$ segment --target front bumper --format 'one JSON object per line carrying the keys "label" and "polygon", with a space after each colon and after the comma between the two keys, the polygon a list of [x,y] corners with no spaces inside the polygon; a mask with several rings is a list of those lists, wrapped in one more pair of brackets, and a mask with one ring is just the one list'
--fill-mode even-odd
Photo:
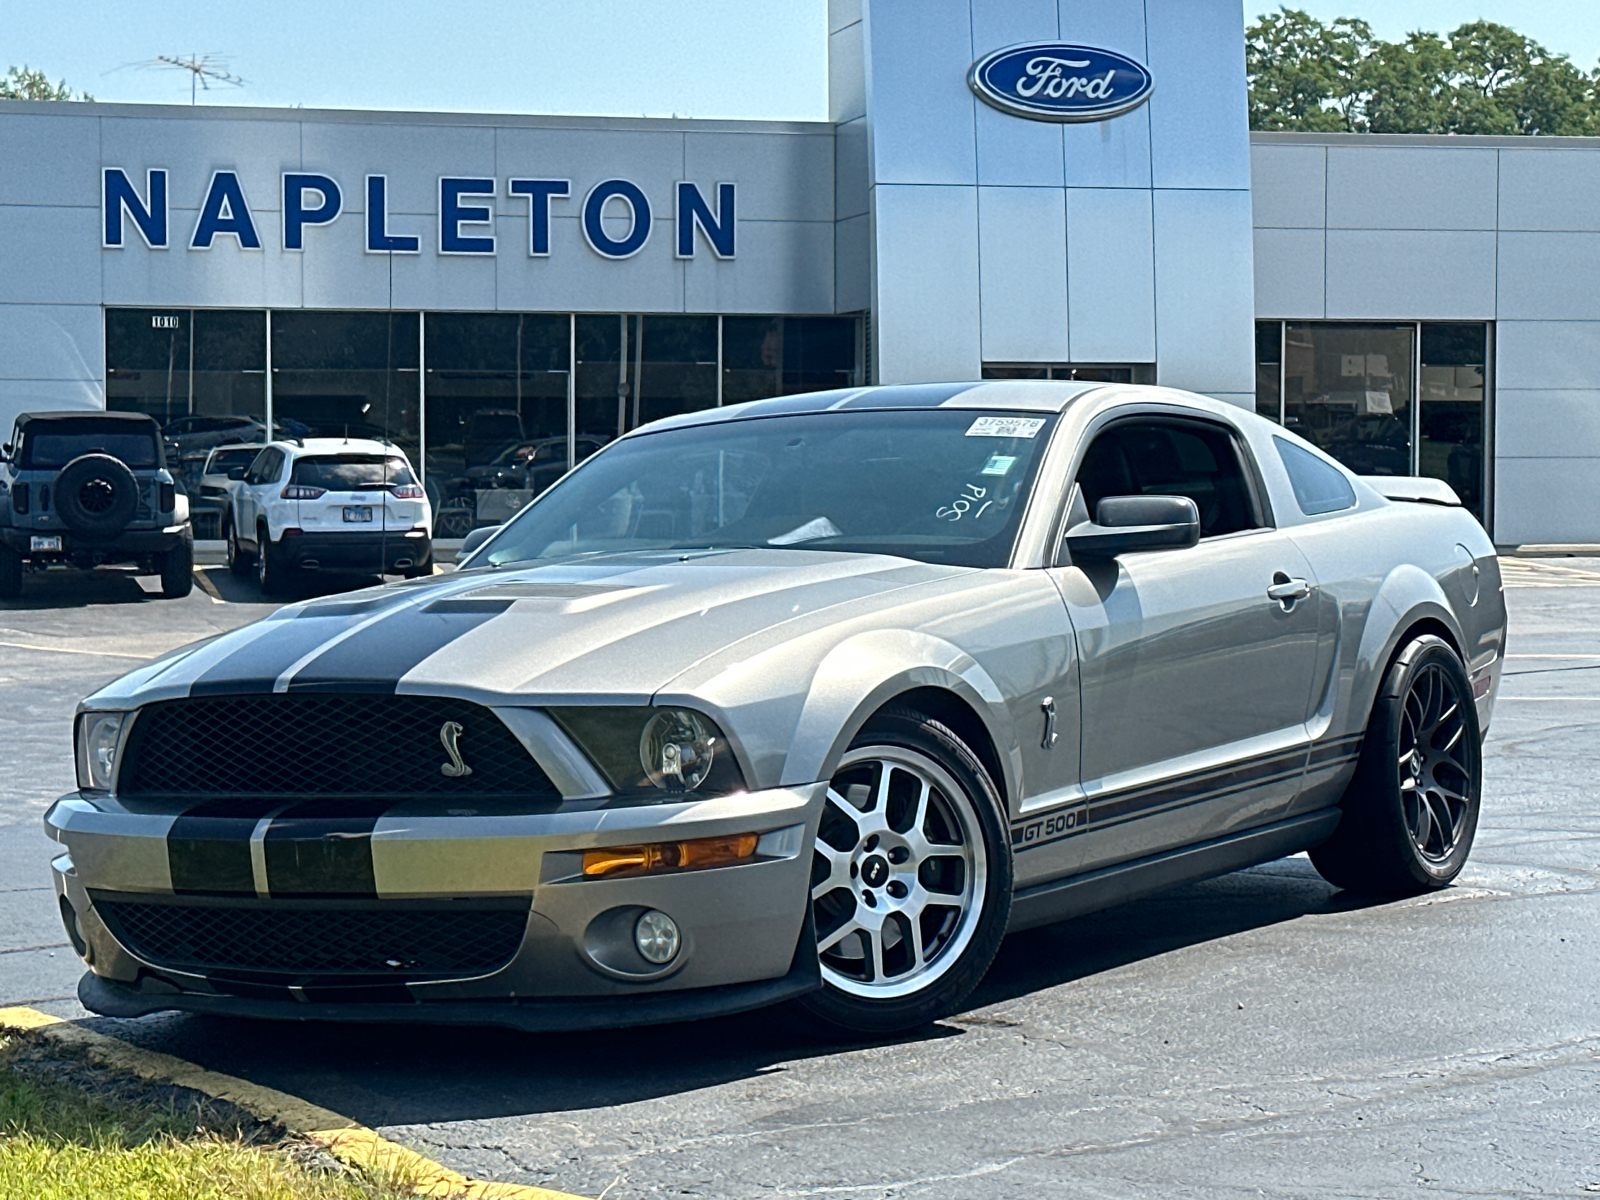
{"label": "front bumper", "polygon": [[[73,794],[60,799],[46,816],[46,830],[65,850],[51,865],[70,935],[92,969],[79,990],[85,1006],[108,1015],[133,1015],[169,1009],[280,1018],[508,1025],[526,1029],[587,1028],[679,1020],[758,1007],[820,986],[808,923],[811,853],[824,784],[691,802],[627,806],[568,802],[556,813],[472,814],[399,806],[377,821],[370,834],[372,895],[324,902],[376,912],[474,902],[526,906],[526,926],[508,962],[474,974],[418,977],[398,960],[392,975],[311,973],[176,961],[126,943],[116,905],[271,913],[323,904],[317,897],[279,897],[259,885],[256,897],[175,894],[170,846],[194,833],[195,816],[173,837],[178,815],[128,811],[110,799]],[[634,878],[584,879],[579,868],[583,849],[748,832],[762,835],[756,859],[741,865]],[[635,915],[653,907],[672,915],[682,933],[682,949],[662,968],[647,963],[631,945]],[[268,823],[218,818],[217,836],[250,838],[257,862]],[[323,852],[325,837],[289,848],[304,858]]]}
{"label": "front bumper", "polygon": [[391,573],[422,568],[432,563],[431,537],[423,530],[398,530],[385,533],[355,532],[337,532],[286,534],[279,544],[291,567],[305,571],[321,571]]}

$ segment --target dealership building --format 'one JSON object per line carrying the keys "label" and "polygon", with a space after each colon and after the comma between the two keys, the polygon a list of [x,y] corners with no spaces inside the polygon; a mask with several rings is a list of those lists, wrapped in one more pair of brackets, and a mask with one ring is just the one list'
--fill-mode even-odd
{"label": "dealership building", "polygon": [[828,122],[805,123],[439,114],[0,102],[0,423],[23,411],[75,407],[144,411],[182,431],[241,417],[294,429],[382,432],[417,463],[450,533],[505,519],[532,493],[490,485],[494,460],[571,462],[634,426],[671,413],[806,390],[863,384],[1021,377],[1153,382],[1210,394],[1281,421],[1362,472],[1445,478],[1504,545],[1600,543],[1600,139],[1251,134],[1247,127],[1243,23],[1238,0],[830,0]]}

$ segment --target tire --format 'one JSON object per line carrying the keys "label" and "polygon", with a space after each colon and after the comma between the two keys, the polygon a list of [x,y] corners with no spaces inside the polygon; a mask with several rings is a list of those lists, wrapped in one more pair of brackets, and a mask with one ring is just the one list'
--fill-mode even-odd
{"label": "tire", "polygon": [[1357,769],[1341,803],[1344,814],[1332,838],[1311,852],[1312,863],[1327,881],[1347,890],[1385,896],[1412,895],[1449,886],[1465,865],[1474,838],[1481,802],[1481,736],[1468,673],[1450,644],[1435,635],[1422,635],[1404,645],[1387,672],[1372,709]]}
{"label": "tire", "polygon": [[236,530],[231,520],[225,523],[224,537],[226,544],[227,565],[231,573],[240,578],[248,577],[251,573],[252,557],[239,543]]}
{"label": "tire", "polygon": [[878,718],[854,740],[833,777],[814,849],[811,900],[824,986],[799,1002],[828,1024],[858,1033],[882,1035],[919,1027],[954,1012],[982,979],[999,947],[1008,921],[1012,890],[1012,863],[1001,795],[977,756],[952,730],[918,712],[898,708]]}
{"label": "tire", "polygon": [[139,486],[132,472],[121,460],[107,454],[93,453],[79,456],[61,469],[52,490],[56,511],[69,530],[85,541],[101,542],[115,539],[135,517],[139,501]]}
{"label": "tire", "polygon": [[6,546],[0,546],[0,599],[17,599],[21,597],[23,588],[23,560],[20,554]]}
{"label": "tire", "polygon": [[193,591],[194,577],[194,540],[191,530],[185,530],[178,544],[163,553],[159,559],[159,569],[162,597],[168,599],[179,599],[187,596]]}
{"label": "tire", "polygon": [[256,554],[257,580],[261,594],[265,596],[277,595],[287,590],[292,578],[292,571],[286,562],[282,548],[271,541],[269,530],[264,526],[259,529]]}

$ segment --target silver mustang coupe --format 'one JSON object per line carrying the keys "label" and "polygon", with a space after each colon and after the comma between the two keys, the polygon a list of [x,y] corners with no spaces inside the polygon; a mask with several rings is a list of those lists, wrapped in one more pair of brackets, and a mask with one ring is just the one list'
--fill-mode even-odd
{"label": "silver mustang coupe", "polygon": [[762,401],[672,418],[641,429],[599,452],[468,554],[458,573],[285,606],[268,619],[155,660],[85,700],[75,724],[79,788],[47,813],[61,913],[88,971],[79,994],[91,1011],[124,1016],[170,1009],[276,1018],[469,1023],[561,1030],[679,1020],[797,999],[830,1023],[874,1034],[915,1026],[956,1010],[986,972],[1004,934],[1303,850],[1334,885],[1388,895],[1444,887],[1463,869],[1479,816],[1482,745],[1501,671],[1506,615],[1493,545],[1447,487],[1430,479],[1358,477],[1285,430],[1231,406],[1164,388],[999,381],[854,389]]}

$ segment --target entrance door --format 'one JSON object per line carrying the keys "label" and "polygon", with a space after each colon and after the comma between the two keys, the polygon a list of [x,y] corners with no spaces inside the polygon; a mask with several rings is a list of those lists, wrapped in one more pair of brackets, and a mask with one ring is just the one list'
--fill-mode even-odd
{"label": "entrance door", "polygon": [[1076,481],[1090,512],[1107,495],[1185,495],[1195,500],[1201,516],[1202,540],[1191,548],[1126,554],[1113,561],[1079,563],[1054,571],[1075,626],[1080,668],[1082,716],[1081,775],[1089,809],[1082,869],[1133,858],[1269,821],[1292,801],[1302,769],[1318,632],[1311,565],[1288,538],[1268,525],[1241,440],[1222,424],[1139,416],[1099,432],[1086,455]]}

